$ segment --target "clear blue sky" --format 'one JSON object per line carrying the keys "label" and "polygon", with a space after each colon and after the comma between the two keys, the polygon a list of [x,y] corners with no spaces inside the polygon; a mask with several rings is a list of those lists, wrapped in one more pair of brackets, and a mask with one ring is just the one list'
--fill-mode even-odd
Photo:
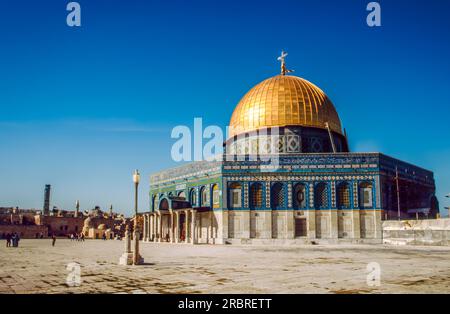
{"label": "clear blue sky", "polygon": [[289,52],[288,67],[296,70],[295,74],[308,79],[323,89],[333,101],[347,130],[352,151],[379,151],[434,171],[441,208],[450,204],[443,196],[450,192],[450,61],[449,20],[450,1],[434,0],[408,1],[404,0],[382,1],[382,27],[374,29],[365,25],[367,1],[346,0],[334,1],[195,1],[81,0],[82,25],[79,29],[66,26],[66,0],[41,0],[37,1],[1,0],[0,9],[0,206],[42,207],[45,183],[53,186],[52,204],[72,210],[77,198],[84,209],[112,204],[119,210],[128,214],[132,205],[132,170],[138,167],[142,174],[140,210],[148,210],[148,178],[151,173],[175,165],[170,156],[170,130],[178,124],[192,124],[194,117],[203,117],[204,123],[226,126],[235,106],[246,91],[260,81],[279,72],[277,58],[282,48]]}

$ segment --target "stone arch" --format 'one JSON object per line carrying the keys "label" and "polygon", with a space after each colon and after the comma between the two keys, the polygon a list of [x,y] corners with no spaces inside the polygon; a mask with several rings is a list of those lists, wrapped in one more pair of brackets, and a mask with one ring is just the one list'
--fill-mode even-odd
{"label": "stone arch", "polygon": [[159,210],[169,210],[169,203],[167,198],[164,198],[160,200],[159,205]]}
{"label": "stone arch", "polygon": [[194,188],[190,190],[189,195],[189,201],[191,205],[191,207],[196,207],[198,205],[197,202],[197,190]]}
{"label": "stone arch", "polygon": [[211,201],[213,208],[220,208],[220,192],[219,185],[217,184],[213,184],[211,187],[210,195],[212,195],[211,200]]}
{"label": "stone arch", "polygon": [[209,207],[210,205],[210,195],[209,190],[207,186],[202,186],[200,189],[200,206],[203,207]]}
{"label": "stone arch", "polygon": [[186,199],[186,193],[183,191],[179,191],[177,195],[179,198],[183,198]]}

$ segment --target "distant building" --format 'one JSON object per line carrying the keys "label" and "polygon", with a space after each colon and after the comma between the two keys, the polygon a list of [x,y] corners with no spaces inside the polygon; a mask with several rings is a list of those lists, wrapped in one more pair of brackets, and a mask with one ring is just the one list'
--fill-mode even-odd
{"label": "distant building", "polygon": [[125,225],[129,224],[129,220],[120,215],[114,213],[108,214],[103,213],[98,206],[85,215],[82,214],[76,215],[76,211],[58,210],[52,215],[44,215],[41,210],[29,209],[20,209],[17,207],[0,207],[0,238],[4,238],[7,233],[18,233],[21,238],[36,238],[47,237],[53,235],[65,237],[75,233],[78,234],[82,232],[85,225],[85,220],[90,221],[89,226],[93,227],[93,231],[85,233],[86,238],[101,238],[104,232],[109,239],[110,234],[123,236],[125,229]]}

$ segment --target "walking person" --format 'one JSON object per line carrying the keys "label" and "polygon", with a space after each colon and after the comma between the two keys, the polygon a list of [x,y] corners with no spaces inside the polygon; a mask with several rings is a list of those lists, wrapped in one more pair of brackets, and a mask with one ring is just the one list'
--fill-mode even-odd
{"label": "walking person", "polygon": [[6,247],[11,247],[11,241],[12,235],[9,233],[7,233],[6,236]]}
{"label": "walking person", "polygon": [[17,240],[16,235],[16,233],[13,233],[11,237],[11,239],[12,247],[16,247],[16,238]]}
{"label": "walking person", "polygon": [[19,246],[20,236],[17,232],[16,234],[15,243],[15,247],[18,247]]}
{"label": "walking person", "polygon": [[55,246],[56,238],[55,234],[52,234],[52,246],[54,247]]}

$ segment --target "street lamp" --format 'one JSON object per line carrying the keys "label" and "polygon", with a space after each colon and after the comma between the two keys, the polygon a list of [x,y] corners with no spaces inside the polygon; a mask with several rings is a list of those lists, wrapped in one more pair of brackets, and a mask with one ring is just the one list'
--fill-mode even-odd
{"label": "street lamp", "polygon": [[[133,181],[135,185],[135,215],[137,218],[138,210],[138,187],[140,180],[140,175],[138,170],[136,169],[134,173],[133,174]],[[136,223],[135,224],[136,226]]]}
{"label": "street lamp", "polygon": [[[450,207],[445,207],[446,210],[447,208],[448,214],[449,219],[450,217]],[[448,198],[450,198],[450,193],[445,196]]]}
{"label": "street lamp", "polygon": [[139,242],[140,236],[138,224],[138,187],[140,180],[140,175],[137,169],[133,174],[133,180],[135,188],[135,207],[134,209],[135,213],[134,217],[133,234],[133,246],[135,250],[131,251],[131,244],[130,235],[129,231],[128,224],[126,225],[125,238],[125,251],[122,255],[119,261],[119,265],[139,265],[144,263],[144,259],[140,256],[139,251]]}
{"label": "street lamp", "polygon": [[137,171],[137,168],[133,174],[133,180],[135,187],[135,207],[134,228],[133,242],[134,240],[133,262],[134,265],[139,265],[143,263],[143,258],[140,256],[139,251],[139,245],[140,235],[138,223],[138,187],[140,180],[140,175],[138,170]]}

